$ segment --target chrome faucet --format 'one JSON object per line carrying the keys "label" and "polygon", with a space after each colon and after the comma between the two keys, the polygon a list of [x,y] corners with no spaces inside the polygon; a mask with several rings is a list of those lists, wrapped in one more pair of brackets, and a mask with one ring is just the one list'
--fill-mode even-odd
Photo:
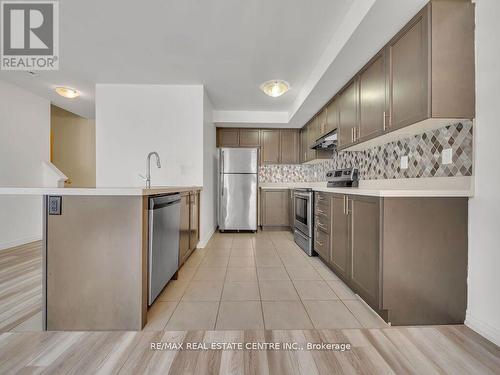
{"label": "chrome faucet", "polygon": [[140,174],[139,175],[146,183],[146,188],[151,188],[151,157],[155,155],[156,160],[156,164],[158,168],[161,168],[161,164],[159,154],[156,152],[150,152],[147,157],[146,173],[146,177]]}

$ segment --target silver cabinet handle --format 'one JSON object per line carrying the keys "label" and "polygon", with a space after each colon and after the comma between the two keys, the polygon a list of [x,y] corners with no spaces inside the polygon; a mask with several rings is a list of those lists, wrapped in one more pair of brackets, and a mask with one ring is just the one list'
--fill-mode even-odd
{"label": "silver cabinet handle", "polygon": [[386,128],[386,111],[384,111],[383,114],[383,129],[385,132]]}
{"label": "silver cabinet handle", "polygon": [[343,199],[343,212],[344,216],[346,213],[345,204],[346,198],[345,200],[346,196],[344,194]]}

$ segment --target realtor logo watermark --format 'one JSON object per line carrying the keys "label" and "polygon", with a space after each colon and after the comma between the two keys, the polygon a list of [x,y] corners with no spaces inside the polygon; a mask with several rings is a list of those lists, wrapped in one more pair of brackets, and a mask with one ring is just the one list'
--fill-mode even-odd
{"label": "realtor logo watermark", "polygon": [[25,70],[29,71],[40,70],[59,70],[59,36],[58,1],[0,1],[0,70]]}

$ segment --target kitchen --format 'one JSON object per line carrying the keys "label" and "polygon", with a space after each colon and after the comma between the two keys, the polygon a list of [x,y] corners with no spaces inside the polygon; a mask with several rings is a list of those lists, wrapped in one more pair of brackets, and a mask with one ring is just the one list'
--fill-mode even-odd
{"label": "kitchen", "polygon": [[[361,17],[357,27],[309,96],[289,118],[300,84],[273,78],[255,89],[259,103],[270,102],[254,110],[235,110],[234,94],[220,92],[221,87],[146,79],[112,83],[97,79],[92,98],[61,99],[54,96],[48,102],[40,93],[48,76],[28,78],[5,71],[0,72],[0,94],[13,110],[0,106],[5,126],[28,127],[42,115],[48,125],[33,144],[43,155],[32,163],[42,173],[32,182],[12,174],[2,179],[0,197],[11,215],[2,232],[0,299],[5,297],[0,338],[7,340],[0,368],[7,373],[35,365],[50,372],[59,366],[77,372],[182,371],[182,363],[189,360],[193,371],[208,365],[223,373],[232,365],[273,373],[298,372],[300,358],[305,359],[303,372],[333,371],[333,360],[346,372],[358,366],[376,373],[398,372],[425,373],[432,371],[494,373],[500,367],[495,324],[495,297],[479,298],[476,288],[488,266],[478,267],[477,243],[485,236],[477,205],[485,199],[484,168],[489,131],[480,105],[490,93],[482,84],[481,42],[487,44],[479,20],[493,4],[465,1],[413,1],[411,6],[376,0],[363,14],[360,1],[338,6],[339,17]],[[94,167],[94,184],[80,184],[71,169],[54,158],[58,133],[50,121],[59,108],[92,120]],[[240,358],[235,350],[217,348],[164,352],[148,345],[162,341],[169,343],[262,344],[269,341],[290,344],[291,350],[267,348],[255,359],[248,348]],[[53,333],[58,338],[15,355],[16,337]],[[352,350],[325,354],[310,345],[302,357],[294,343],[326,345],[352,343]],[[31,218],[41,227],[41,236],[15,235],[14,223]],[[394,13],[380,35],[373,35],[370,24],[393,6]],[[346,61],[355,57],[368,36],[375,39],[348,70]],[[87,355],[76,348],[81,344],[90,346]],[[13,172],[18,164],[6,159]],[[439,350],[443,345],[452,348],[449,353]],[[13,143],[11,154],[22,149]],[[466,351],[461,342],[475,349]]]}

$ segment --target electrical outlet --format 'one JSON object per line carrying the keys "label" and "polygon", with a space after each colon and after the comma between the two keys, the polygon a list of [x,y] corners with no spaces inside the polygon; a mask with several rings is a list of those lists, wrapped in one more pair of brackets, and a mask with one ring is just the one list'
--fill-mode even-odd
{"label": "electrical outlet", "polygon": [[446,148],[448,149],[443,149],[442,152],[441,156],[442,158],[442,162],[440,162],[444,165],[452,164],[452,148]]}
{"label": "electrical outlet", "polygon": [[400,166],[401,169],[408,169],[408,155],[406,155],[401,157]]}

